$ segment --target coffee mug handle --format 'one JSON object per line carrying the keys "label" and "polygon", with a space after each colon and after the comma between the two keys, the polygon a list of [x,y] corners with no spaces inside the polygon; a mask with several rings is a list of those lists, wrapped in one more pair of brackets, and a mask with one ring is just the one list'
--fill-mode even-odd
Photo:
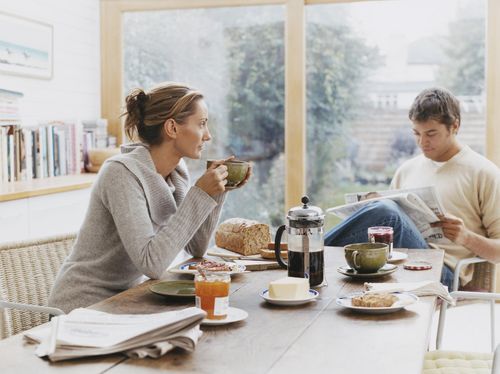
{"label": "coffee mug handle", "polygon": [[284,231],[286,227],[287,226],[283,225],[278,228],[278,229],[276,233],[275,240],[275,256],[278,263],[282,268],[286,269],[289,265],[282,259],[281,254],[281,238]]}
{"label": "coffee mug handle", "polygon": [[360,264],[357,263],[357,257],[359,253],[360,252],[356,250],[354,251],[353,252],[352,257],[353,263],[355,270],[358,270],[360,268]]}

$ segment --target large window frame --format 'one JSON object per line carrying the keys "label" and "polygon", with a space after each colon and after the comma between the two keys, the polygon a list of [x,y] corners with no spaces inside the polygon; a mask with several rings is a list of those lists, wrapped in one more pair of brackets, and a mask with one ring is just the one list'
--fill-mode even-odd
{"label": "large window frame", "polygon": [[[180,9],[275,5],[286,5],[285,22],[285,203],[286,210],[297,204],[306,190],[306,86],[305,49],[305,7],[309,5],[333,3],[366,2],[374,0],[101,0],[101,116],[108,119],[110,134],[116,136],[120,145],[124,138],[120,117],[124,92],[122,84],[123,64],[122,31],[122,16],[124,12]],[[488,0],[486,43],[487,52],[486,69],[487,102],[486,106],[486,156],[500,167],[500,106],[494,104],[500,102],[500,21],[500,2],[496,0]]]}

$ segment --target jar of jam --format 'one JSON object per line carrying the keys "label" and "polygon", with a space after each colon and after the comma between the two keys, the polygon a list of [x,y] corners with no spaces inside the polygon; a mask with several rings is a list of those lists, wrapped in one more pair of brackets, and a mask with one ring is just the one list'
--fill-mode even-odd
{"label": "jar of jam", "polygon": [[211,319],[218,320],[226,318],[229,307],[230,274],[227,272],[204,271],[195,275],[195,293],[196,307],[203,309],[207,314],[207,319]]}
{"label": "jar of jam", "polygon": [[368,227],[368,241],[372,243],[384,243],[388,245],[388,252],[387,257],[389,260],[392,256],[393,244],[393,227],[387,226],[377,226],[373,227]]}

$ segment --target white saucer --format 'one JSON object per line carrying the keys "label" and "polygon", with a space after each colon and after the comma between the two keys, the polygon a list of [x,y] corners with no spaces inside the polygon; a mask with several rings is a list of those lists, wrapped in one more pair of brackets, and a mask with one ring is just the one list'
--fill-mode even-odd
{"label": "white saucer", "polygon": [[272,304],[281,305],[299,305],[307,303],[313,300],[318,297],[319,294],[317,290],[311,289],[309,291],[309,295],[307,298],[303,299],[276,299],[269,297],[269,293],[268,289],[266,289],[261,292],[260,296],[263,298],[268,302]]}
{"label": "white saucer", "polygon": [[407,259],[408,257],[407,253],[395,251],[393,249],[391,256],[391,258],[386,261],[390,263],[399,261]]}
{"label": "white saucer", "polygon": [[388,307],[371,307],[353,306],[351,301],[353,297],[358,296],[364,294],[361,292],[358,292],[342,297],[336,299],[336,303],[341,306],[345,308],[350,309],[354,311],[369,314],[383,314],[395,312],[403,309],[407,306],[412,304],[418,301],[418,297],[411,293],[392,293],[399,299],[392,306]]}
{"label": "white saucer", "polygon": [[212,319],[206,319],[206,318],[200,323],[203,325],[222,325],[236,322],[241,321],[247,318],[248,317],[248,313],[242,309],[231,307],[228,308],[228,313],[225,319],[216,320]]}
{"label": "white saucer", "polygon": [[380,269],[374,273],[359,273],[355,270],[346,265],[338,267],[337,270],[341,274],[355,278],[363,279],[364,278],[374,278],[383,277],[390,274],[395,272],[399,268],[393,264],[386,264]]}

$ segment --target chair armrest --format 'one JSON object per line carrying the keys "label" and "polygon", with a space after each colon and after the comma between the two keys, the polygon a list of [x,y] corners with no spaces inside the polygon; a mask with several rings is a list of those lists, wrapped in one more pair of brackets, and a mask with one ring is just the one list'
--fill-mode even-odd
{"label": "chair armrest", "polygon": [[27,304],[10,302],[0,300],[0,308],[7,308],[21,310],[32,311],[36,312],[45,313],[56,316],[65,314],[63,311],[57,308]]}
{"label": "chair armrest", "polygon": [[491,300],[495,301],[500,300],[500,293],[481,292],[459,291],[454,291],[449,294],[455,299],[460,298],[460,299],[479,300],[486,300],[491,301]]}

